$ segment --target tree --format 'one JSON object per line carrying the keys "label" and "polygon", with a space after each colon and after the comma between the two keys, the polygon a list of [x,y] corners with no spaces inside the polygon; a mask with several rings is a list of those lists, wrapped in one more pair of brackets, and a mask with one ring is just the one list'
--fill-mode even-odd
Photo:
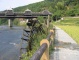
{"label": "tree", "polygon": [[58,2],[56,6],[57,6],[59,10],[63,10],[64,8],[64,2]]}
{"label": "tree", "polygon": [[74,9],[71,9],[67,11],[66,10],[66,15],[69,16],[75,16],[76,15],[76,11],[78,10]]}
{"label": "tree", "polygon": [[62,11],[58,10],[54,13],[53,18],[53,20],[56,21],[60,19],[61,17],[61,12]]}

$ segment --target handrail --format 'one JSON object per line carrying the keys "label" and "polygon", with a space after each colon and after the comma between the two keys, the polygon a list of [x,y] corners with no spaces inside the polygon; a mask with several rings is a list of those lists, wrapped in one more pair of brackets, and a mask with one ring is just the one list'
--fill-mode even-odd
{"label": "handrail", "polygon": [[45,43],[40,46],[40,47],[35,53],[30,60],[40,60],[40,59],[47,47],[47,44]]}
{"label": "handrail", "polygon": [[[49,60],[49,46],[50,46],[52,41],[49,41],[49,40],[53,34],[55,32],[52,30],[50,30],[50,32],[46,39],[43,39],[40,43],[40,47],[31,58],[30,60],[41,60],[39,59],[44,60]],[[53,37],[52,36],[52,38],[53,38]]]}

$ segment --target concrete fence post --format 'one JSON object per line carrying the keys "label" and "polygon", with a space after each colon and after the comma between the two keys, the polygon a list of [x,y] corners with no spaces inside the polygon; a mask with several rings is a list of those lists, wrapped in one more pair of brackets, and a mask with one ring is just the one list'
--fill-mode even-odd
{"label": "concrete fence post", "polygon": [[40,43],[40,46],[45,43],[48,45],[46,49],[41,58],[41,60],[49,60],[49,41],[47,39],[43,39]]}

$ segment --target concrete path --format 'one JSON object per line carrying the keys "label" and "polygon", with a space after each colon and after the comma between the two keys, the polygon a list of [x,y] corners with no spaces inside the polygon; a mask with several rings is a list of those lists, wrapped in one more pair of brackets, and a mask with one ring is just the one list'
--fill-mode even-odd
{"label": "concrete path", "polygon": [[66,33],[61,29],[57,27],[56,26],[55,35],[55,44],[54,51],[51,53],[50,60],[79,60],[79,47],[75,41]]}

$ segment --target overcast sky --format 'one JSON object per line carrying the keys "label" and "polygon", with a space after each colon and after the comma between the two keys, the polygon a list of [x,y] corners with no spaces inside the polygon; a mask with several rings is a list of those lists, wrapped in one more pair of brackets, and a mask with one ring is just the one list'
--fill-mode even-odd
{"label": "overcast sky", "polygon": [[42,0],[0,0],[0,11],[8,9],[13,8],[20,6],[28,5],[29,4],[41,1],[44,1]]}

